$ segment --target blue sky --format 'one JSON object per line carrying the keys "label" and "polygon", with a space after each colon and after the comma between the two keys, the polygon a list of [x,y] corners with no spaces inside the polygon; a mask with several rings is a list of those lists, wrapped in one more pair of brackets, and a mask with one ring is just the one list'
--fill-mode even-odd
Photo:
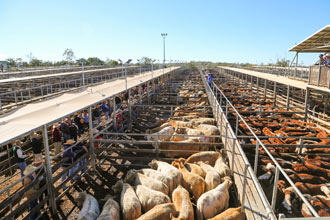
{"label": "blue sky", "polygon": [[[162,40],[160,33],[164,32],[168,33],[166,40],[166,59],[181,60],[201,60],[205,61],[265,63],[273,62],[278,58],[292,59],[295,54],[287,52],[289,48],[298,43],[324,26],[330,23],[330,0],[309,1],[305,0],[239,0],[233,1],[225,0],[168,0],[164,1],[150,0],[103,1],[53,0],[0,0],[0,57],[10,57],[27,59],[26,55],[30,52],[38,59],[47,60],[63,60],[62,54],[66,48],[72,48],[77,58],[97,56],[103,59],[137,59],[145,56],[162,60]],[[317,54],[300,55],[300,60],[306,65],[314,63],[317,59]]]}

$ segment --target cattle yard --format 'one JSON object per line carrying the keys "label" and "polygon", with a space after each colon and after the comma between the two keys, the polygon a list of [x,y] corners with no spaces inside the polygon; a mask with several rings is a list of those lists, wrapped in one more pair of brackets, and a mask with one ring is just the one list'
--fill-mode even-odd
{"label": "cattle yard", "polygon": [[[315,121],[313,116],[303,108],[306,91],[285,85],[278,84],[237,72],[219,68],[215,78],[213,92],[223,104],[230,124],[235,130],[238,140],[251,164],[254,164],[254,170],[264,190],[269,201],[278,213],[284,213],[288,217],[311,217],[315,214],[307,209],[308,204],[304,203],[307,199],[314,207],[316,212],[321,216],[328,216],[329,192],[329,151],[330,141],[327,121],[319,120]],[[329,101],[324,98],[324,94],[309,91],[309,99],[318,102],[324,112]]]}
{"label": "cattle yard", "polygon": [[[207,153],[210,159],[214,155],[220,155],[230,170],[232,185],[229,189],[229,208],[242,206],[246,219],[289,219],[293,217],[310,217],[329,216],[330,181],[330,151],[329,122],[327,109],[328,95],[318,91],[288,85],[221,68],[210,70],[215,76],[211,88],[206,81],[204,70],[194,71],[180,68],[169,71],[141,82],[110,97],[114,103],[115,96],[126,97],[121,104],[123,119],[120,132],[116,128],[118,118],[116,114],[109,120],[104,120],[97,126],[98,130],[91,129],[81,137],[80,141],[89,141],[91,149],[66,169],[61,169],[58,159],[63,155],[53,155],[51,151],[53,147],[50,135],[52,124],[45,124],[40,131],[43,135],[45,162],[34,170],[40,177],[24,188],[21,183],[22,179],[11,163],[9,150],[11,146],[7,144],[1,145],[4,153],[1,168],[0,215],[2,219],[27,219],[32,215],[28,211],[29,202],[33,200],[24,198],[24,193],[41,180],[46,182],[34,197],[45,196],[32,211],[40,210],[40,219],[76,219],[83,212],[77,199],[79,193],[84,191],[95,197],[101,210],[107,200],[107,195],[115,196],[114,200],[122,206],[120,197],[115,187],[121,179],[136,185],[129,177],[131,173],[146,172],[139,169],[153,168],[154,160],[171,164],[183,172],[182,161],[186,163],[193,160],[189,156],[196,153]],[[90,84],[108,79],[123,77],[123,72],[113,72],[109,75],[105,75],[97,81],[92,73]],[[198,214],[196,189],[188,192],[192,195],[189,200],[192,205],[195,218]],[[68,88],[82,86],[81,75],[77,72],[77,78],[67,82]],[[78,168],[65,181],[61,181],[61,177],[78,164]],[[313,107],[318,103],[319,113],[312,109],[306,108],[307,104]],[[64,79],[55,77],[52,85]],[[35,97],[43,96],[44,92],[35,92]],[[92,106],[86,107],[90,116]],[[57,92],[61,92],[64,87],[57,87]],[[207,160],[210,165],[214,165],[214,161]],[[92,118],[88,122],[92,129]],[[196,160],[200,166],[206,166]],[[75,178],[80,172],[81,178]],[[87,159],[87,166],[82,162]],[[177,158],[184,158],[181,162]],[[146,216],[150,212],[144,211]]]}
{"label": "cattle yard", "polygon": [[[35,71],[27,71],[22,73],[10,73],[10,76],[14,74],[14,78],[0,79],[0,106],[1,114],[15,107],[36,101],[79,89],[79,88],[89,86],[124,77],[125,75],[129,76],[138,74],[146,71],[150,71],[151,67],[142,67],[130,66],[126,67],[121,67],[104,68],[94,67],[90,67],[85,70],[78,69],[78,67],[66,69],[54,69],[41,71],[42,75],[35,74]],[[1,74],[4,75],[9,75],[7,74]]]}

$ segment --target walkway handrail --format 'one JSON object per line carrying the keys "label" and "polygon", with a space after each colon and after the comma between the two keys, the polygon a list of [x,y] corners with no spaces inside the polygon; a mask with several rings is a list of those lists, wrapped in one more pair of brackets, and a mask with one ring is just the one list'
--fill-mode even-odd
{"label": "walkway handrail", "polygon": [[[257,136],[250,126],[247,123],[244,119],[232,104],[225,95],[219,87],[213,82],[212,81],[212,86],[220,92],[220,93],[225,99],[229,105],[241,120],[251,133],[253,135],[257,142],[256,147],[257,147],[261,146],[272,160],[276,168],[280,169],[279,170],[285,178],[293,188],[294,190],[299,196],[309,209],[315,217],[320,217],[318,214],[309,202],[295,185],[294,183],[286,173],[277,161],[268,150]],[[273,184],[276,184],[277,186],[277,182]]]}

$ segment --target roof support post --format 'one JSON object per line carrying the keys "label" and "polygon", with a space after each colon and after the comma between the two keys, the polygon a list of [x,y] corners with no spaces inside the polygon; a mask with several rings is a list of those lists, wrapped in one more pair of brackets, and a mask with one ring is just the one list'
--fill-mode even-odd
{"label": "roof support post", "polygon": [[48,138],[47,126],[45,125],[44,124],[42,132],[43,138],[43,142],[45,154],[45,166],[46,176],[47,186],[50,197],[49,198],[50,202],[49,200],[52,209],[52,213],[55,214],[57,212],[55,196],[53,179],[52,178],[52,174],[51,163]]}
{"label": "roof support post", "polygon": [[133,122],[132,117],[132,106],[130,105],[132,105],[131,101],[132,103],[131,93],[131,89],[129,89],[128,92],[128,101],[127,99],[128,103],[129,119],[129,130],[133,129],[132,128],[132,120]]}
{"label": "roof support post", "polygon": [[88,109],[89,121],[89,137],[90,149],[89,147],[91,154],[91,164],[94,171],[96,170],[95,163],[95,155],[94,142],[93,131],[92,114],[92,109],[91,105]]}
{"label": "roof support post", "polygon": [[296,61],[295,65],[294,78],[296,78],[297,71],[298,61],[298,52],[296,52]]}

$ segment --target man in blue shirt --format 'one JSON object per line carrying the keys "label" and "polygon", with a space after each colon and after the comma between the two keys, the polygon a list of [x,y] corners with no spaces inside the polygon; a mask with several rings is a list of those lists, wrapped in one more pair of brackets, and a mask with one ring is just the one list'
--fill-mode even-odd
{"label": "man in blue shirt", "polygon": [[208,83],[211,88],[212,88],[212,86],[213,74],[209,72],[208,75]]}

